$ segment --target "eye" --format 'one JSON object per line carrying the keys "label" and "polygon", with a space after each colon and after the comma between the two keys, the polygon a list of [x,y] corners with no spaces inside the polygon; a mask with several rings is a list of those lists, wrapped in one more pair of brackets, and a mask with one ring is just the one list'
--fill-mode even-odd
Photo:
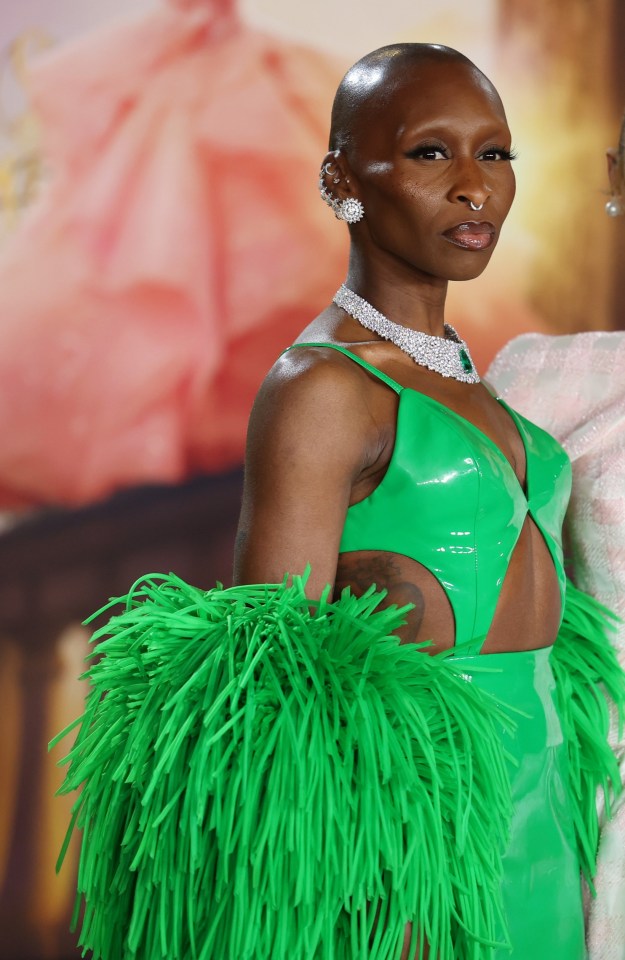
{"label": "eye", "polygon": [[447,148],[439,144],[423,144],[410,151],[408,151],[406,155],[411,158],[430,161],[445,160],[449,159],[449,154]]}
{"label": "eye", "polygon": [[514,150],[496,146],[489,146],[480,153],[479,158],[480,160],[489,162],[496,161],[513,161],[518,157]]}

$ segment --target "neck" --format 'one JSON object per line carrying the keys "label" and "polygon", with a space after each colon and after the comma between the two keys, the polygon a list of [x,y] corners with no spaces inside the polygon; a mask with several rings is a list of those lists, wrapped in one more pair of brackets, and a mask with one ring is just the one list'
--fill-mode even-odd
{"label": "neck", "polygon": [[444,311],[448,282],[423,275],[416,275],[414,270],[410,270],[394,263],[386,267],[373,269],[364,263],[363,259],[352,246],[346,282],[347,286],[394,322],[418,331],[436,336],[444,336]]}
{"label": "neck", "polygon": [[409,356],[418,364],[446,377],[467,383],[479,383],[479,377],[473,363],[466,343],[460,339],[453,329],[447,327],[448,338],[429,335],[425,332],[394,322],[362,297],[343,285],[337,292],[334,298],[334,302],[367,329],[377,334],[381,339],[389,341]]}

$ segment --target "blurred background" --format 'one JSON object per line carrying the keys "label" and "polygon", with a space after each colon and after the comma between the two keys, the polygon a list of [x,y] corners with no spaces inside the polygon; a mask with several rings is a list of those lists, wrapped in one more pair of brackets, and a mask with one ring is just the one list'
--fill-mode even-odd
{"label": "blurred background", "polygon": [[502,343],[524,331],[562,332],[621,328],[625,278],[622,231],[606,215],[605,149],[616,144],[625,97],[625,6],[618,0],[449,0],[295,4],[285,0],[79,0],[21,0],[0,10],[0,782],[0,960],[69,960],[79,955],[69,930],[77,852],[74,846],[58,878],[54,866],[68,820],[71,799],[53,797],[63,775],[47,752],[47,741],[80,712],[84,690],[77,681],[89,643],[80,621],[146,571],[173,571],[201,586],[230,581],[234,533],[240,498],[245,427],[253,396],[266,370],[308,320],[328,302],[346,272],[346,230],[318,200],[316,180],[325,148],[332,94],[345,68],[371,48],[397,41],[434,41],[460,48],[490,76],[503,96],[518,153],[518,196],[502,240],[484,277],[451,290],[449,318],[467,339],[482,371]]}

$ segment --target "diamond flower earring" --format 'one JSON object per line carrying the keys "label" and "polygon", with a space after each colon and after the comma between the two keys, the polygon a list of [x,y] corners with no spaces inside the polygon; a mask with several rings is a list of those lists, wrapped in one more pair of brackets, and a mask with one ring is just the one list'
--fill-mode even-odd
{"label": "diamond flower earring", "polygon": [[347,198],[338,202],[338,210],[335,211],[337,218],[351,224],[358,222],[364,217],[364,207],[361,201],[356,198]]}
{"label": "diamond flower earring", "polygon": [[364,208],[362,202],[356,198],[348,198],[341,200],[335,197],[327,188],[324,181],[325,176],[332,177],[332,182],[335,184],[339,183],[341,179],[337,169],[332,170],[332,161],[328,161],[321,169],[318,185],[322,200],[333,210],[336,218],[350,224],[358,222],[364,217]]}

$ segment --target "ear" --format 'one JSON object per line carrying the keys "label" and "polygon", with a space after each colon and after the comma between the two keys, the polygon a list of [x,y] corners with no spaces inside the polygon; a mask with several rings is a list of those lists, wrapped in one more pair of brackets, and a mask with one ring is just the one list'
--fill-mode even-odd
{"label": "ear", "polygon": [[611,148],[606,151],[608,176],[612,193],[616,197],[621,197],[623,193],[623,183],[618,154],[617,149]]}
{"label": "ear", "polygon": [[347,159],[342,150],[335,150],[327,153],[322,161],[320,175],[320,183],[334,198],[341,200],[354,195],[352,177]]}

